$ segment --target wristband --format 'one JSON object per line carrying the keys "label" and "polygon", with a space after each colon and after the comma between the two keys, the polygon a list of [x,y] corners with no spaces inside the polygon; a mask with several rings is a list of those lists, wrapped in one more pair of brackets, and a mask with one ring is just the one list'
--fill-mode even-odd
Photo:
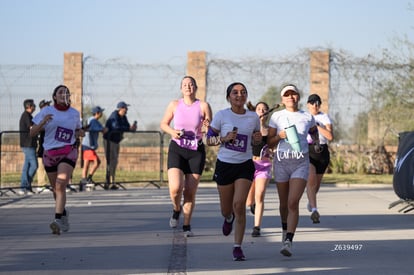
{"label": "wristband", "polygon": [[220,135],[214,131],[213,131],[211,127],[209,127],[207,133],[207,138],[216,137]]}

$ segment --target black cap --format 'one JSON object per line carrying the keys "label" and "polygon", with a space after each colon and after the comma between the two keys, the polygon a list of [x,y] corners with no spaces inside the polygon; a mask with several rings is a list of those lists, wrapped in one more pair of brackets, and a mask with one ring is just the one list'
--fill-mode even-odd
{"label": "black cap", "polygon": [[130,107],[130,104],[128,104],[123,101],[119,102],[117,105],[117,109],[124,108],[128,108],[129,105]]}
{"label": "black cap", "polygon": [[92,113],[93,115],[97,113],[101,113],[105,110],[103,109],[99,106],[97,106],[92,109]]}
{"label": "black cap", "polygon": [[26,109],[32,106],[36,106],[33,99],[25,99],[23,103],[24,108]]}
{"label": "black cap", "polygon": [[322,102],[320,97],[318,96],[320,95],[315,94],[311,94],[308,98],[307,103],[313,103],[317,102],[319,106]]}

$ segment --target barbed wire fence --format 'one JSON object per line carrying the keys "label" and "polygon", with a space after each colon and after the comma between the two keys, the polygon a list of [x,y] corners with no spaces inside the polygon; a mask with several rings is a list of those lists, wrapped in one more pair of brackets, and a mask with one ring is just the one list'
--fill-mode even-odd
{"label": "barbed wire fence", "polygon": [[[105,109],[105,112],[107,116],[115,109],[118,102],[123,101],[131,105],[128,110],[128,117],[130,121],[137,120],[139,124],[139,129],[144,130],[159,130],[159,123],[162,117],[164,111],[169,101],[180,96],[180,82],[186,71],[185,62],[177,64],[133,64],[126,60],[118,59],[107,60],[103,62],[100,60],[92,59],[84,62],[84,78],[83,82],[84,94],[83,102],[84,106],[94,106],[98,105]],[[85,117],[91,114],[84,114]]]}
{"label": "barbed wire fence", "polygon": [[41,99],[51,99],[54,87],[61,83],[63,78],[63,65],[53,65],[32,64],[28,65],[8,65],[0,64],[0,131],[15,130],[19,130],[19,119],[24,110],[23,105],[24,98],[33,98],[37,106]]}
{"label": "barbed wire fence", "polygon": [[[186,60],[175,60],[174,64],[146,64],[134,63],[127,59],[117,58],[102,60],[89,56],[84,58],[83,97],[83,109],[88,110],[97,104],[103,107],[107,117],[115,108],[118,101],[125,101],[130,105],[128,116],[131,121],[138,120],[140,130],[158,130],[160,121],[167,105],[171,100],[180,97],[180,81],[186,73]],[[329,110],[329,114],[334,121],[334,127],[350,133],[341,135],[341,139],[334,141],[340,143],[355,143],[355,133],[348,130],[357,123],[358,115],[366,111],[374,104],[381,105],[382,98],[377,94],[387,83],[399,80],[411,73],[406,60],[397,60],[391,63],[392,57],[376,59],[372,57],[358,58],[343,51],[331,51]],[[208,55],[207,86],[206,99],[210,104],[214,112],[229,106],[225,98],[225,91],[230,82],[239,81],[245,83],[249,92],[249,100],[255,103],[272,87],[278,88],[285,83],[295,83],[302,91],[301,109],[306,109],[306,99],[310,92],[314,93],[319,91],[309,91],[310,73],[310,50],[305,49],[291,56],[259,58],[249,57],[231,60],[210,54]],[[18,130],[18,121],[23,110],[22,102],[26,98],[33,98],[37,103],[42,99],[50,99],[54,87],[63,82],[63,66],[34,64],[36,65],[0,65],[0,107],[0,130]],[[275,97],[274,102],[267,102],[272,105],[281,100]],[[90,114],[82,114],[86,119]]]}
{"label": "barbed wire fence", "polygon": [[[247,87],[249,100],[253,102],[258,102],[261,98],[271,87],[275,87],[279,88],[283,83],[294,83],[304,91],[307,91],[309,86],[309,55],[300,53],[300,54],[284,59],[266,59],[248,58],[237,60],[229,60],[218,58],[211,56],[208,65],[207,92],[207,101],[212,105],[213,111],[217,111],[223,108],[229,107],[229,103],[226,100],[226,89],[229,84],[236,81],[244,83]],[[280,98],[273,98],[274,102],[268,102],[270,106],[280,102]]]}

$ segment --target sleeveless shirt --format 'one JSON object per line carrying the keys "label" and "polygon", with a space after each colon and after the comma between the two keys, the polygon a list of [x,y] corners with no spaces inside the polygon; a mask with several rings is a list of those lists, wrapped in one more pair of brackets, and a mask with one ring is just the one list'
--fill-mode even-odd
{"label": "sleeveless shirt", "polygon": [[185,104],[183,99],[179,99],[178,104],[174,113],[174,129],[184,129],[184,135],[179,139],[172,138],[180,147],[189,149],[196,150],[199,142],[202,138],[202,134],[201,130],[202,126],[203,118],[200,105],[200,100],[197,99],[193,104],[189,105]]}

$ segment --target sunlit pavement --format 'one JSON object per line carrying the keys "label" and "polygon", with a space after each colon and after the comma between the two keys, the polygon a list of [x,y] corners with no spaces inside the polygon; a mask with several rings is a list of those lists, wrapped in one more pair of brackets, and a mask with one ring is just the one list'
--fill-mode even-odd
{"label": "sunlit pavement", "polygon": [[306,209],[306,195],[302,196],[299,225],[293,243],[293,257],[285,257],[279,253],[281,246],[281,235],[277,196],[274,184],[269,185],[266,196],[266,204],[262,227],[262,237],[252,238],[253,217],[247,209],[247,223],[244,241],[242,248],[247,259],[243,262],[233,262],[232,257],[233,234],[226,237],[221,234],[222,219],[220,214],[217,190],[214,183],[202,183],[198,191],[197,204],[193,217],[192,227],[195,237],[184,238],[180,229],[169,229],[169,219],[172,211],[167,187],[130,188],[126,190],[106,191],[101,190],[67,194],[71,228],[69,232],[52,236],[49,226],[54,214],[54,205],[51,192],[22,197],[12,194],[0,197],[0,274],[294,274],[413,274],[414,220],[413,211],[408,213],[399,212],[400,206],[389,209],[390,204],[398,199],[391,186],[365,185],[355,186],[322,186],[319,197],[320,224],[313,224]]}

